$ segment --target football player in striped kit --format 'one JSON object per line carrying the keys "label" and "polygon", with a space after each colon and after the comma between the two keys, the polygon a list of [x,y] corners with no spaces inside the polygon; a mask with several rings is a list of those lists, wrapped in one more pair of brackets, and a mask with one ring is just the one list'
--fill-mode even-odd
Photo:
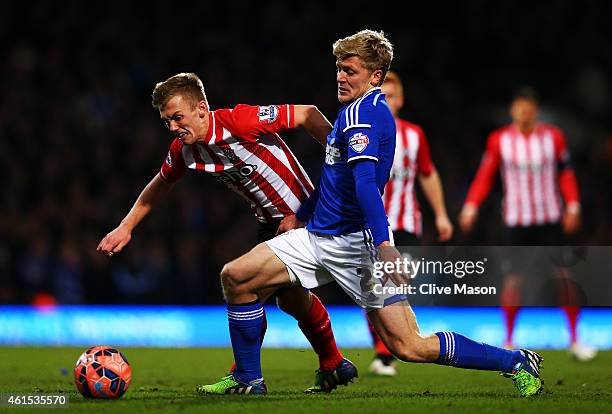
{"label": "football player in striped kit", "polygon": [[[428,142],[421,127],[398,117],[399,112],[404,105],[404,95],[403,84],[397,72],[389,71],[382,86],[382,91],[396,122],[396,143],[394,160],[389,180],[385,187],[383,200],[396,246],[407,246],[421,243],[422,231],[422,216],[416,195],[415,184],[417,180],[434,214],[439,241],[446,242],[452,237],[453,227],[447,213],[441,180],[431,159]],[[391,376],[396,375],[395,359],[369,323],[376,354],[369,368],[374,375]]]}
{"label": "football player in striped kit", "polygon": [[[467,197],[459,217],[460,228],[465,232],[470,232],[475,225],[480,207],[490,192],[496,173],[501,170],[503,193],[502,213],[505,230],[505,242],[510,245],[565,245],[565,237],[575,234],[579,229],[581,220],[580,215],[581,208],[578,184],[571,164],[564,134],[559,128],[539,121],[539,100],[536,92],[531,87],[523,87],[515,95],[510,106],[512,123],[492,132],[489,136],[482,161],[468,192]],[[520,287],[523,276],[510,272],[506,278],[502,292],[502,307],[506,321],[506,347],[511,347],[515,321],[521,299]],[[576,303],[569,303],[563,306],[569,325],[571,354],[579,360],[588,360],[594,358],[596,352],[593,348],[579,343],[576,330],[579,308]]]}
{"label": "football player in striped kit", "polygon": [[[109,256],[119,253],[131,239],[131,233],[138,224],[189,169],[211,174],[245,199],[250,205],[259,224],[258,238],[260,243],[273,237],[280,231],[279,224],[283,218],[293,215],[313,191],[312,183],[295,157],[278,133],[301,126],[322,144],[333,127],[314,105],[274,105],[260,106],[238,105],[232,109],[210,110],[201,80],[194,73],[181,73],[157,84],[152,94],[153,104],[173,137],[168,154],[160,170],[143,190],[130,211],[117,227],[99,243],[97,250]],[[334,377],[337,366],[342,366],[348,381],[357,375],[356,367],[342,356],[336,345],[328,313],[316,295],[298,286],[292,286],[277,290],[273,288],[259,293],[262,303],[275,291],[279,307],[294,317],[319,357],[319,376]],[[256,336],[260,347],[265,333],[265,313],[262,307],[259,312],[250,316],[261,320]],[[325,381],[320,390],[329,392],[336,387]]]}

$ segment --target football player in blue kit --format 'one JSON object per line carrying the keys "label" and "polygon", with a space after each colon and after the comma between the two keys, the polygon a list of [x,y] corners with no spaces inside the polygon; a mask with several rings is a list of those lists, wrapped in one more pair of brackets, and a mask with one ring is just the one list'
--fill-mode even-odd
{"label": "football player in blue kit", "polygon": [[[529,350],[508,350],[473,341],[455,332],[440,332],[430,335],[422,335],[405,295],[397,295],[392,288],[405,284],[408,276],[392,266],[400,256],[394,246],[381,196],[388,179],[394,156],[396,131],[393,116],[380,89],[393,57],[393,47],[382,32],[364,30],[334,42],[333,53],[336,58],[338,98],[342,105],[327,141],[326,154],[319,186],[295,215],[287,218],[280,228],[292,230],[260,244],[244,255],[225,265],[220,275],[227,303],[229,326],[236,367],[235,372],[210,385],[198,386],[197,391],[204,394],[266,394],[267,388],[261,371],[259,335],[262,322],[262,306],[256,293],[264,288],[297,285],[310,289],[335,281],[359,305],[365,309],[373,326],[389,350],[402,361],[435,363],[463,368],[500,371],[513,379],[522,396],[536,395],[542,388],[539,370],[542,357]],[[329,390],[329,381],[342,386],[356,375],[354,366],[347,361],[346,367],[339,366],[333,375],[318,374],[316,385],[307,391]],[[382,275],[376,269],[386,268],[391,265],[391,270]]]}

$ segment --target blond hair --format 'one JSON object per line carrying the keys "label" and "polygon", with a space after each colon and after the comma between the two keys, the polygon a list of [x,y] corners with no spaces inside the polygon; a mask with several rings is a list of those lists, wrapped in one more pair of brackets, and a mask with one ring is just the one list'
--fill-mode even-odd
{"label": "blond hair", "polygon": [[152,106],[161,111],[169,101],[175,96],[179,95],[192,103],[192,108],[196,106],[198,102],[202,100],[206,101],[206,97],[203,84],[199,77],[193,73],[179,73],[169,78],[162,82],[157,83],[152,93]]}
{"label": "blond hair", "polygon": [[403,84],[399,76],[396,72],[389,70],[386,75],[384,82],[386,84],[392,84],[396,85],[398,92],[399,96],[403,96]]}
{"label": "blond hair", "polygon": [[383,81],[389,69],[393,56],[393,46],[390,41],[386,38],[383,31],[363,30],[355,34],[338,40],[333,45],[333,53],[337,60],[342,60],[354,56],[360,57],[363,61],[365,68],[371,71],[382,69],[382,79]]}

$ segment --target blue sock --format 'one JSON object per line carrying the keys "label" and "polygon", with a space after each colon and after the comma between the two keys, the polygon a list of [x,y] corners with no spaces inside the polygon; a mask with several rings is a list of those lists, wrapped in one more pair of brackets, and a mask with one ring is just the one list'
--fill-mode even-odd
{"label": "blue sock", "polygon": [[436,334],[440,340],[440,353],[436,364],[450,365],[462,368],[499,371],[507,373],[512,372],[516,365],[524,360],[524,356],[517,350],[508,350],[501,348],[474,341],[462,335],[452,332],[437,332]]}
{"label": "blue sock", "polygon": [[265,318],[265,314],[262,304],[259,301],[245,304],[228,304],[227,308],[230,334],[236,367],[234,375],[237,379],[245,383],[262,378],[260,359],[261,336]]}

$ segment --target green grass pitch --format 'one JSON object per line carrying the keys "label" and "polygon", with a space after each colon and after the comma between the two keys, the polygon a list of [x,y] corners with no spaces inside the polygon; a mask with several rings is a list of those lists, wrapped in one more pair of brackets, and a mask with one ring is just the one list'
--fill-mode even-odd
{"label": "green grass pitch", "polygon": [[[511,381],[493,372],[470,371],[432,365],[401,364],[396,378],[378,378],[367,374],[367,367],[373,352],[368,349],[348,349],[343,352],[360,368],[360,377],[355,383],[324,395],[306,395],[301,392],[312,383],[316,366],[314,354],[309,350],[264,349],[262,356],[264,373],[269,389],[268,396],[197,396],[194,390],[196,385],[215,381],[227,371],[232,361],[230,349],[191,348],[175,349],[120,348],[132,364],[133,381],[125,396],[117,401],[85,400],[73,385],[72,366],[84,348],[64,348],[0,347],[0,393],[68,393],[71,401],[68,408],[52,409],[56,413],[267,413],[396,413],[491,412],[526,413],[612,413],[612,352],[601,352],[594,361],[586,363],[572,361],[565,351],[543,351],[546,393],[531,399],[519,398]],[[50,409],[22,408],[0,408],[4,412],[24,413],[28,412],[41,413]]]}

